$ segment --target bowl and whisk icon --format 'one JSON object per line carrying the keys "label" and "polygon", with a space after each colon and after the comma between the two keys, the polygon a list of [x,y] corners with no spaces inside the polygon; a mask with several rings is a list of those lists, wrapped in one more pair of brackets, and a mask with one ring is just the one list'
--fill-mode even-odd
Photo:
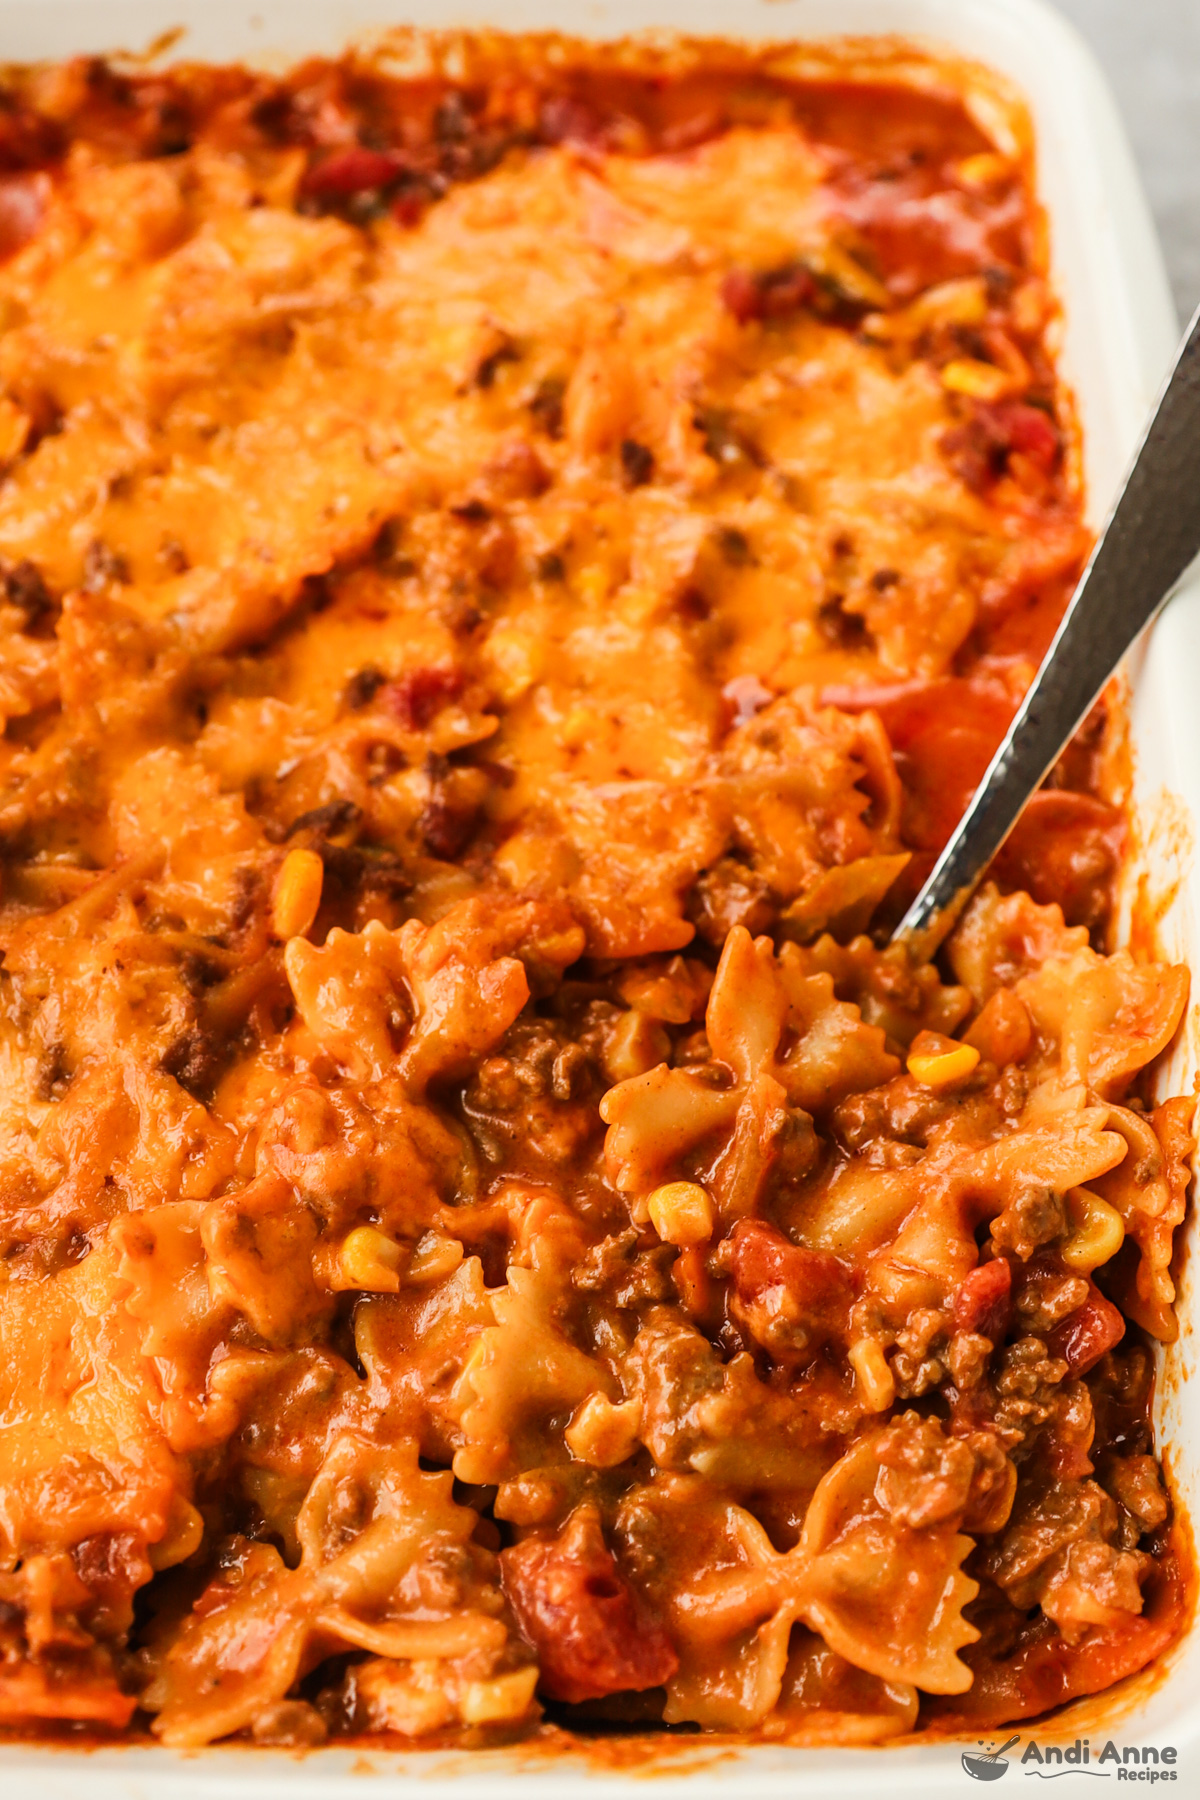
{"label": "bowl and whisk icon", "polygon": [[977,1780],[988,1781],[997,1780],[1006,1773],[1009,1765],[1003,1759],[1007,1751],[1019,1741],[1019,1733],[1014,1735],[996,1751],[963,1752],[961,1758],[962,1766],[967,1774]]}

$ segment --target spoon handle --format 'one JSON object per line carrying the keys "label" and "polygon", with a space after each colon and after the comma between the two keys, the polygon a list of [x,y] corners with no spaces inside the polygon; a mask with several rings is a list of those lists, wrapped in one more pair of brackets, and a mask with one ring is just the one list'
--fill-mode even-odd
{"label": "spoon handle", "polygon": [[1200,310],[1187,329],[1176,363],[1162,390],[1115,503],[1040,668],[963,817],[894,934],[919,961],[933,954],[1036,790],[1132,644],[1154,617],[1200,548]]}

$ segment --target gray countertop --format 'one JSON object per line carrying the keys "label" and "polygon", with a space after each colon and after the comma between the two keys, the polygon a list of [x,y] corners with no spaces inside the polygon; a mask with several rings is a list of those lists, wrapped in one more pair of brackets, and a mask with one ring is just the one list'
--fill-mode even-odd
{"label": "gray countertop", "polygon": [[1056,0],[1057,7],[1076,25],[1100,59],[1121,107],[1164,248],[1180,319],[1187,319],[1200,300],[1200,0]]}

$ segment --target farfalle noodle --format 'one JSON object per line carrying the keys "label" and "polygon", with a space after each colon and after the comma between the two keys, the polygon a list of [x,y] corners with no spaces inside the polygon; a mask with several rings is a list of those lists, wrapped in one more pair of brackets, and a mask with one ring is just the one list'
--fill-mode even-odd
{"label": "farfalle noodle", "polygon": [[1187,1535],[1155,1437],[1152,1340],[1170,1343],[1194,1145],[1192,1099],[1167,1093],[1190,977],[1114,934],[1126,819],[1110,790],[1121,724],[1110,696],[1070,747],[935,959],[888,942],[1018,707],[1087,555],[1078,424],[1053,359],[1060,334],[1027,114],[988,71],[887,40],[799,46],[408,33],[286,71],[92,58],[0,73],[0,1420],[0,1724],[70,1742],[153,1736],[162,1746],[476,1745],[675,1726],[798,1745],[866,1745],[959,1728],[983,1740],[1144,1669],[1182,1634],[1195,1597]]}

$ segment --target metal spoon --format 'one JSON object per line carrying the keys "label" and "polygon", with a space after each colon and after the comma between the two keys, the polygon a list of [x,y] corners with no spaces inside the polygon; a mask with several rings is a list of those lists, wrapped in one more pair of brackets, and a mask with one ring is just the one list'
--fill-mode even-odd
{"label": "metal spoon", "polygon": [[951,927],[1020,815],[1130,647],[1151,622],[1200,548],[1200,309],[1187,330],[1173,370],[1164,384],[1117,498],[1043,662],[973,798],[929,876],[894,933],[917,961],[929,960]]}

